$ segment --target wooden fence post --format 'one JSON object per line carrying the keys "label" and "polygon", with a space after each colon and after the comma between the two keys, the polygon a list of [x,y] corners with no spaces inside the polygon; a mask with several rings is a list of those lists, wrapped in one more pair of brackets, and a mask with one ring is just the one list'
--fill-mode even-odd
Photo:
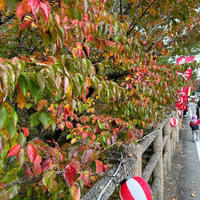
{"label": "wooden fence post", "polygon": [[171,160],[172,156],[171,147],[171,138],[170,140],[171,135],[170,126],[168,121],[164,127],[164,135],[168,137],[166,144],[164,148],[164,152],[167,152],[168,156],[167,157],[167,169],[168,173],[171,173]]}
{"label": "wooden fence post", "polygon": [[178,120],[178,124],[176,128],[177,139],[177,143],[179,143],[179,135],[180,123],[179,125],[180,122],[178,114],[178,113],[177,111],[175,115]]}
{"label": "wooden fence post", "polygon": [[134,176],[140,176],[141,178],[142,174],[142,151],[141,146],[140,144],[136,145],[131,145],[133,144],[126,146],[124,149],[124,153],[129,156],[130,154],[131,156],[134,155],[136,159],[136,163],[135,164],[132,168],[132,172]]}
{"label": "wooden fence post", "polygon": [[160,185],[159,183],[157,190],[158,188],[157,193],[157,199],[162,200],[163,200],[163,177],[164,179],[163,174],[163,154],[162,156],[163,148],[163,142],[162,133],[162,129],[160,129],[156,138],[153,144],[154,150],[154,152],[158,152],[159,154],[159,159],[157,163],[153,172],[154,177],[155,179],[159,179]]}

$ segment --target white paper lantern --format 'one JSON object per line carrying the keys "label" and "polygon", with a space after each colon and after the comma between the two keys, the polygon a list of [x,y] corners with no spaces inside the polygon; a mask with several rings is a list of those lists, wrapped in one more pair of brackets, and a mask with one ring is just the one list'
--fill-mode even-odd
{"label": "white paper lantern", "polygon": [[175,128],[178,124],[178,120],[175,118],[171,118],[170,121],[170,126]]}
{"label": "white paper lantern", "polygon": [[178,116],[180,117],[182,113],[181,112],[180,110],[177,110]]}

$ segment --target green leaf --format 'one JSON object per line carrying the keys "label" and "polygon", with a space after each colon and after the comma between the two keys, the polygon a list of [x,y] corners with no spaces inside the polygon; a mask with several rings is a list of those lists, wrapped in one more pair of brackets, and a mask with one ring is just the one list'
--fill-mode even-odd
{"label": "green leaf", "polygon": [[83,59],[83,63],[85,64],[85,74],[86,76],[90,75],[91,71],[91,64],[89,60],[87,59]]}
{"label": "green leaf", "polygon": [[31,115],[30,118],[30,123],[31,127],[35,127],[39,125],[40,124],[39,117],[39,113],[35,113]]}
{"label": "green leaf", "polygon": [[106,128],[102,125],[104,124],[102,124],[98,121],[99,128],[103,129]]}
{"label": "green leaf", "polygon": [[4,107],[3,106],[0,110],[0,129],[4,128],[6,125],[8,117],[8,113],[6,108]]}
{"label": "green leaf", "polygon": [[20,188],[20,186],[19,185],[15,185],[11,187],[7,190],[3,189],[5,190],[1,191],[0,195],[0,199],[3,200],[13,199],[19,192]]}
{"label": "green leaf", "polygon": [[15,125],[13,126],[16,126],[18,121],[18,117],[17,113],[13,110],[12,111],[11,116],[13,124]]}
{"label": "green leaf", "polygon": [[32,103],[27,103],[26,105],[26,109],[29,109],[34,106],[33,105]]}
{"label": "green leaf", "polygon": [[50,188],[51,186],[52,183],[53,185],[54,181],[54,180],[56,176],[55,171],[48,171],[46,172],[45,172],[43,176],[42,181],[45,187]]}
{"label": "green leaf", "polygon": [[80,86],[84,83],[84,79],[82,75],[78,73],[75,75],[77,75],[77,79]]}
{"label": "green leaf", "polygon": [[19,169],[17,168],[12,168],[11,170],[7,172],[5,176],[1,179],[0,178],[0,182],[7,183],[11,182],[17,179],[17,173]]}
{"label": "green leaf", "polygon": [[41,73],[37,73],[37,80],[40,87],[41,91],[43,91],[45,87],[45,79],[43,74]]}
{"label": "green leaf", "polygon": [[81,20],[81,12],[76,8],[72,8],[72,14],[75,19],[80,20]]}
{"label": "green leaf", "polygon": [[1,160],[5,160],[3,159],[7,158],[8,151],[10,150],[10,145],[7,143],[6,143],[4,148],[2,152],[0,153],[1,157]]}
{"label": "green leaf", "polygon": [[24,95],[26,96],[26,93],[28,89],[28,82],[25,76],[24,75],[20,75],[19,79],[18,79],[20,86],[21,89]]}
{"label": "green leaf", "polygon": [[71,139],[75,136],[72,134],[68,134],[70,135],[67,135],[66,139]]}
{"label": "green leaf", "polygon": [[26,144],[26,138],[24,134],[25,133],[20,132],[19,137],[19,144],[23,146]]}
{"label": "green leaf", "polygon": [[10,135],[11,140],[15,135],[16,133],[16,128],[13,124],[12,122],[11,122],[7,124],[7,129]]}
{"label": "green leaf", "polygon": [[98,63],[97,65],[99,74],[101,75],[104,74],[104,65],[102,63]]}
{"label": "green leaf", "polygon": [[55,131],[56,127],[56,123],[54,119],[51,119],[51,126],[53,131]]}
{"label": "green leaf", "polygon": [[20,150],[19,156],[19,160],[20,166],[21,168],[25,162],[25,152],[23,148]]}
{"label": "green leaf", "polygon": [[42,124],[44,127],[44,129],[47,129],[49,126],[51,121],[49,117],[48,113],[42,112],[39,114],[39,119]]}
{"label": "green leaf", "polygon": [[19,70],[22,70],[23,69],[25,65],[24,62],[23,63],[20,59],[17,66]]}
{"label": "green leaf", "polygon": [[64,2],[67,6],[69,4],[69,0],[64,0]]}
{"label": "green leaf", "polygon": [[33,97],[36,103],[37,103],[40,98],[41,98],[40,88],[35,82],[34,83],[32,79],[30,82],[30,90]]}

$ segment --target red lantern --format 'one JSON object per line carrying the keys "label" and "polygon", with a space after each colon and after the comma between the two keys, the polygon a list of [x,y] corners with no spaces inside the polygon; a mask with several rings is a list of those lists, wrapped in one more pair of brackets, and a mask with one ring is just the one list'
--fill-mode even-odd
{"label": "red lantern", "polygon": [[152,200],[152,194],[151,189],[147,182],[143,179],[140,177],[129,177],[123,181],[120,190],[120,196],[121,200]]}
{"label": "red lantern", "polygon": [[176,127],[178,124],[178,120],[175,118],[171,118],[170,121],[170,126],[172,127]]}

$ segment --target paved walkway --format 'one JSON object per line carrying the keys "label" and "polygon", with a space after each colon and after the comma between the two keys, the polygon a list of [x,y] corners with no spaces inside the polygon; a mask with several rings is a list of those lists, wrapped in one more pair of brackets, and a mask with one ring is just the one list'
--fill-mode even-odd
{"label": "paved walkway", "polygon": [[[166,179],[165,184],[164,196],[164,200],[200,200],[200,159],[199,161],[200,155],[200,142],[195,143],[192,141],[192,137],[191,128],[189,127],[189,123],[190,119],[184,119],[183,122],[183,127],[180,133],[180,142],[177,146],[176,153],[172,161],[172,172],[170,176]],[[195,113],[196,104],[190,104],[193,113]]]}

